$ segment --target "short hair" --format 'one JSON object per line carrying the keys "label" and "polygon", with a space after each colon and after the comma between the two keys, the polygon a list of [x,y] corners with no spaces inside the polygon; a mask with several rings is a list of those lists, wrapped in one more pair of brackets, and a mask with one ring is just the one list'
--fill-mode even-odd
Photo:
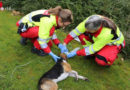
{"label": "short hair", "polygon": [[96,30],[100,27],[102,23],[102,19],[101,16],[97,15],[92,15],[92,17],[91,15],[85,23],[85,28],[87,28],[89,30]]}

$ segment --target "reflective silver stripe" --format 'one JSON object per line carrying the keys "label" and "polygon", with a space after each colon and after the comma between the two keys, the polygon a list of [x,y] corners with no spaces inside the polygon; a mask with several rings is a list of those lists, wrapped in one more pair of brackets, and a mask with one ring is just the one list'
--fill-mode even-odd
{"label": "reflective silver stripe", "polygon": [[114,44],[110,43],[106,44],[109,45],[110,45],[110,46]]}
{"label": "reflective silver stripe", "polygon": [[44,39],[38,38],[38,41],[46,42],[47,41],[51,39],[51,38]]}
{"label": "reflective silver stripe", "polygon": [[115,45],[119,47],[121,45],[119,44]]}
{"label": "reflective silver stripe", "polygon": [[82,33],[76,28],[75,27],[76,32],[80,34]]}
{"label": "reflective silver stripe", "polygon": [[91,50],[94,54],[95,50],[93,49],[93,45],[91,45]]}
{"label": "reflective silver stripe", "polygon": [[124,48],[125,45],[123,40],[123,43],[121,44]]}
{"label": "reflective silver stripe", "polygon": [[52,39],[57,39],[57,37],[55,33],[54,33],[52,37]]}
{"label": "reflective silver stripe", "polygon": [[120,40],[121,36],[121,31],[120,34],[118,38],[112,42],[107,44],[107,45],[111,45],[115,44],[115,42]]}
{"label": "reflective silver stripe", "polygon": [[25,26],[25,24],[21,30],[23,32],[25,32],[27,30]]}
{"label": "reflective silver stripe", "polygon": [[85,47],[85,51],[86,55],[90,55],[89,47]]}
{"label": "reflective silver stripe", "polygon": [[70,35],[74,38],[78,36],[72,31],[71,30]]}
{"label": "reflective silver stripe", "polygon": [[44,44],[40,44],[40,45],[42,49],[47,48],[48,45],[45,43]]}
{"label": "reflective silver stripe", "polygon": [[31,12],[28,16],[30,22],[32,22],[32,14]]}

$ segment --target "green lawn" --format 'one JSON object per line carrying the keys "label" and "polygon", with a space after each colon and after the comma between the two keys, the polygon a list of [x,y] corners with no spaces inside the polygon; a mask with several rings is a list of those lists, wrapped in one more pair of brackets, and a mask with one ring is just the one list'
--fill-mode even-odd
{"label": "green lawn", "polygon": [[[32,46],[32,45],[28,40],[28,44],[25,46],[23,46],[19,44],[20,36],[15,32],[17,32],[16,21],[21,17],[17,16],[12,16],[10,12],[4,11],[5,12],[0,12],[0,90],[37,90],[37,84],[39,79],[43,73],[47,71],[55,64],[51,57],[49,56],[41,57],[31,53],[30,51]],[[79,57],[77,56],[73,58],[69,59],[68,63],[69,62],[74,70],[78,71],[78,73],[89,78],[90,82],[86,82],[81,80],[75,81],[74,78],[69,77],[65,80],[58,83],[59,89],[64,90],[130,90],[130,61],[128,60],[121,61],[121,55],[119,55],[118,58],[113,65],[109,68],[102,67],[97,65],[94,61],[94,59],[88,60],[87,60],[83,57]],[[68,45],[69,50],[71,50],[79,45],[75,40]],[[66,35],[64,32],[58,31],[57,33],[59,38],[61,36],[60,40],[64,39]],[[51,50],[57,54],[61,53],[60,52],[60,50],[54,45]]]}

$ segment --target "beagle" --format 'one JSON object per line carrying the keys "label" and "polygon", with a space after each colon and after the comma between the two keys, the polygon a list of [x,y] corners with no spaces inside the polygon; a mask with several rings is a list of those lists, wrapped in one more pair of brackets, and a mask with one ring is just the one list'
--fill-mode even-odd
{"label": "beagle", "polygon": [[77,79],[75,80],[81,79],[87,81],[89,81],[86,77],[79,75],[78,74],[76,71],[72,70],[70,64],[68,63],[67,62],[65,59],[62,58],[59,60],[58,61],[49,71],[44,74],[43,75],[40,79],[38,83],[38,90],[58,90],[58,87],[57,82],[61,81],[65,79],[70,76],[71,77],[73,77]]}

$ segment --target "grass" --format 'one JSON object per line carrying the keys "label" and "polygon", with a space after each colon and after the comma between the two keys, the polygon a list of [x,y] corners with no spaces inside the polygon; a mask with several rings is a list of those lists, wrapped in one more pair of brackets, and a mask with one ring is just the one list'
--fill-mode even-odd
{"label": "grass", "polygon": [[[49,56],[41,57],[34,54],[30,52],[32,45],[29,41],[26,46],[23,46],[19,44],[20,36],[16,33],[17,31],[16,23],[20,17],[18,16],[12,16],[10,12],[4,11],[5,12],[0,12],[0,90],[37,90],[37,84],[39,79],[43,73],[47,71],[55,64],[51,57]],[[120,55],[119,54],[118,58],[113,65],[109,68],[102,67],[97,65],[94,61],[94,59],[87,60],[83,57],[79,57],[77,56],[73,58],[69,59],[68,63],[69,62],[74,70],[78,71],[78,73],[89,78],[90,82],[86,82],[81,80],[75,81],[74,78],[69,77],[65,80],[58,83],[59,89],[64,90],[130,90],[130,62],[129,60],[121,61],[122,56]],[[71,50],[76,47],[81,45],[75,41],[72,41],[68,46],[69,50]],[[58,31],[57,32],[59,38],[60,36],[60,39],[62,42],[66,35],[64,32]],[[59,49],[54,45],[51,50],[57,54],[61,53],[60,52]]]}

